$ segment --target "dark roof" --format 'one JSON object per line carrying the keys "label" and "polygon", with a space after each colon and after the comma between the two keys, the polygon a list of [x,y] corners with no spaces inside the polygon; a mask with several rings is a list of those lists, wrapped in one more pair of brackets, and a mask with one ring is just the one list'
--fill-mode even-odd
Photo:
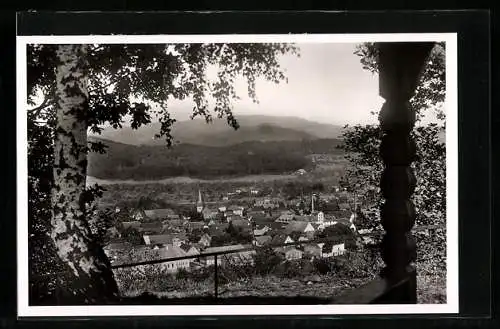
{"label": "dark roof", "polygon": [[263,245],[271,242],[272,241],[272,237],[268,235],[262,235],[264,236],[259,236],[255,237],[255,239],[259,244]]}
{"label": "dark roof", "polygon": [[109,250],[127,250],[132,248],[132,244],[128,242],[113,242],[103,247],[105,248],[102,249]]}
{"label": "dark roof", "polygon": [[139,229],[141,225],[141,222],[137,221],[126,221],[121,223],[124,229],[130,228],[134,228]]}
{"label": "dark roof", "polygon": [[272,222],[268,224],[267,225],[273,230],[282,230],[286,224],[281,223],[277,222]]}
{"label": "dark roof", "polygon": [[162,234],[158,235],[146,235],[149,239],[151,245],[164,244],[172,244],[174,239],[177,238],[181,240],[185,240],[186,238],[187,237],[183,234]]}
{"label": "dark roof", "polygon": [[284,244],[287,237],[287,235],[282,234],[278,234],[274,236],[273,235],[271,243],[274,244]]}
{"label": "dark roof", "polygon": [[144,210],[145,215],[149,218],[152,219],[162,219],[177,215],[173,209],[167,208],[165,209],[160,209]]}
{"label": "dark roof", "polygon": [[303,232],[310,223],[306,221],[292,221],[288,223],[285,228],[285,232],[289,234],[293,232]]}
{"label": "dark roof", "polygon": [[231,224],[235,227],[251,228],[251,222],[247,221],[249,220],[241,219],[233,219],[232,221],[231,219]]}
{"label": "dark roof", "polygon": [[186,256],[186,253],[182,248],[171,245],[162,248],[158,250],[158,252],[159,256],[163,259],[173,258]]}
{"label": "dark roof", "polygon": [[160,233],[163,229],[163,224],[160,222],[151,222],[149,223],[141,223],[140,229],[145,232],[151,232]]}
{"label": "dark roof", "polygon": [[206,224],[205,222],[201,221],[197,221],[193,222],[192,221],[188,222],[187,226],[192,229],[196,229],[197,228],[202,229]]}
{"label": "dark roof", "polygon": [[183,251],[188,252],[189,250],[190,248],[191,250],[191,245],[186,243],[182,243],[180,246],[180,247]]}

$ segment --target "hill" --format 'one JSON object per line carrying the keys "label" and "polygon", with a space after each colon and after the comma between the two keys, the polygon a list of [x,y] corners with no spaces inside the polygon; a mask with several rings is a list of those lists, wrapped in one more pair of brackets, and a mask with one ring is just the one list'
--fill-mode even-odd
{"label": "hill", "polygon": [[[211,123],[207,124],[204,120],[199,118],[192,120],[180,121],[173,124],[172,131],[175,141],[182,143],[211,146],[226,146],[249,141],[299,141],[305,139],[336,139],[340,136],[342,127],[334,125],[318,123],[295,117],[287,117],[256,115],[240,115],[236,117],[241,128],[236,131],[228,125],[224,119],[216,119]],[[109,140],[134,145],[164,145],[164,140],[155,140],[154,135],[160,131],[160,123],[155,122],[135,130],[126,125],[121,129],[105,128],[100,136],[95,136]]]}
{"label": "hill", "polygon": [[188,144],[181,144],[168,148],[164,146],[144,145],[131,145],[90,137],[89,140],[100,140],[109,146],[105,154],[89,153],[88,175],[101,179],[140,180],[151,180],[182,176],[204,178],[212,178],[224,176],[233,176],[288,173],[303,168],[311,168],[313,164],[308,154],[339,154],[343,152],[335,147],[341,142],[336,139],[322,139],[295,141],[272,141],[268,142],[252,141],[220,147]]}

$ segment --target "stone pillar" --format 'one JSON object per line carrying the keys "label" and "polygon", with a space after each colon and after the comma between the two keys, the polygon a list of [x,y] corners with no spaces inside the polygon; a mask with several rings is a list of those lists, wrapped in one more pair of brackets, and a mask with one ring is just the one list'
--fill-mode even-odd
{"label": "stone pillar", "polygon": [[413,94],[419,80],[420,73],[434,43],[381,43],[377,44],[379,55],[379,74],[380,94],[385,100],[379,116],[380,124],[383,134],[380,152],[384,165],[380,186],[385,202],[381,209],[381,221],[386,232],[382,244],[382,257],[386,265],[381,276],[397,283],[409,276],[413,276],[408,285],[408,293],[405,298],[410,302],[414,302],[416,292],[414,279],[415,271],[413,264],[416,257],[416,248],[414,239],[411,232],[416,216],[414,205],[411,199],[417,182],[410,164],[415,160],[416,146],[411,134],[415,124],[415,112],[409,105],[409,101]]}

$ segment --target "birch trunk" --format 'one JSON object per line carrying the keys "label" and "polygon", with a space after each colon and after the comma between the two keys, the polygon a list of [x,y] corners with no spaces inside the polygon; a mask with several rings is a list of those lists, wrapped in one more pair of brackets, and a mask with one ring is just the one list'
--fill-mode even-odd
{"label": "birch trunk", "polygon": [[74,275],[73,279],[64,290],[63,297],[65,302],[94,304],[108,302],[117,296],[117,286],[112,273],[109,262],[101,247],[93,241],[89,225],[85,216],[85,202],[83,198],[85,189],[87,160],[87,126],[85,116],[88,112],[88,100],[86,58],[86,45],[60,45],[57,51],[58,64],[56,70],[57,89],[56,94],[56,111],[57,121],[54,148],[54,188],[52,194],[52,206],[51,237],[55,244],[58,255]]}

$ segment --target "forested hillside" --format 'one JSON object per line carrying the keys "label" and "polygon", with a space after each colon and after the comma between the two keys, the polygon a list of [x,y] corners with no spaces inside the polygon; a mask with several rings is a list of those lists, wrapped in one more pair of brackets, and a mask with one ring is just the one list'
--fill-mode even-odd
{"label": "forested hillside", "polygon": [[108,147],[105,154],[93,153],[89,154],[88,175],[98,178],[107,179],[129,179],[142,180],[159,179],[178,176],[184,176],[206,178],[225,176],[230,176],[264,174],[279,174],[294,171],[301,168],[310,169],[313,165],[312,160],[306,156],[313,154],[339,154],[343,151],[336,148],[340,141],[336,139],[319,139],[315,140],[292,141],[248,142],[222,147],[215,147],[186,144],[175,145],[170,149],[164,146],[140,146],[118,143],[106,140],[102,140]]}

